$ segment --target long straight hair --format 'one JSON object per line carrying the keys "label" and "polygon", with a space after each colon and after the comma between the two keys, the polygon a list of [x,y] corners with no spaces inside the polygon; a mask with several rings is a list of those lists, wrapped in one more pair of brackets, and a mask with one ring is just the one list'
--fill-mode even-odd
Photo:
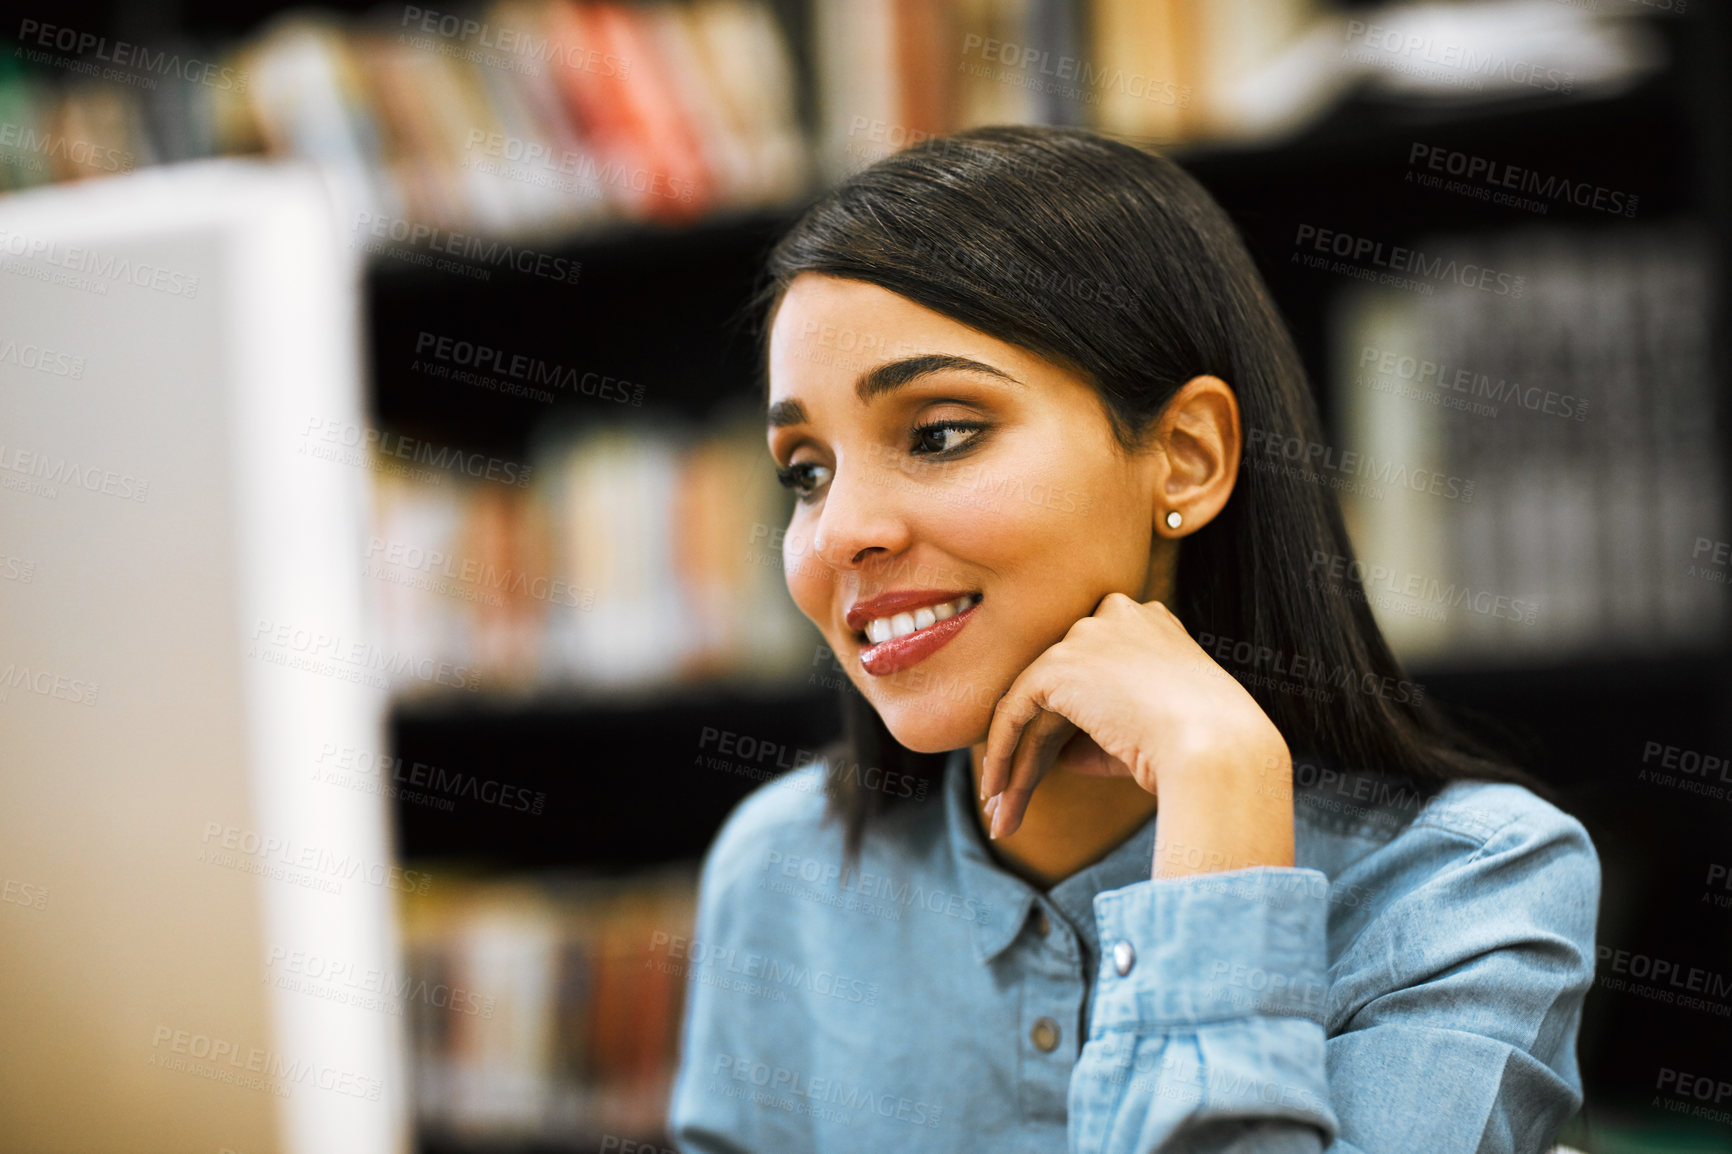
{"label": "long straight hair", "polygon": [[[1321,421],[1296,347],[1232,221],[1193,177],[1164,157],[1083,130],[995,126],[926,141],[858,171],[816,201],[772,250],[756,305],[766,340],[776,309],[794,277],[810,272],[870,283],[1076,372],[1097,391],[1117,442],[1129,451],[1145,444],[1156,419],[1179,388],[1199,374],[1223,378],[1235,392],[1250,444],[1323,445]],[[1173,610],[1192,636],[1210,641],[1242,668],[1236,673],[1294,750],[1327,765],[1400,777],[1427,793],[1456,778],[1503,780],[1546,791],[1456,726],[1407,679],[1370,613],[1335,491],[1314,474],[1248,459],[1222,512],[1179,544]],[[947,754],[920,754],[900,745],[869,702],[846,680],[842,691],[843,734],[821,756],[938,783]],[[864,773],[827,773],[826,817],[843,823],[847,859],[854,863],[871,818],[900,797],[864,786]],[[1294,677],[1258,675],[1264,663],[1302,667],[1337,690],[1326,701],[1298,692]]]}

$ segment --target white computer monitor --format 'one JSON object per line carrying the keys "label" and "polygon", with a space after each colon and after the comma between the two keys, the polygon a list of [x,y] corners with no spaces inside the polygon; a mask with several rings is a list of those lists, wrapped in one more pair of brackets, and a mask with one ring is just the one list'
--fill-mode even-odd
{"label": "white computer monitor", "polygon": [[324,432],[364,429],[357,268],[321,178],[309,169],[223,159],[0,197],[0,897],[0,1145],[24,1151],[397,1153],[409,1149],[407,1051],[393,908],[402,890],[428,882],[395,866],[387,805],[376,792],[332,785],[320,762],[330,751],[383,749],[385,695],[361,580],[369,501],[367,460]]}

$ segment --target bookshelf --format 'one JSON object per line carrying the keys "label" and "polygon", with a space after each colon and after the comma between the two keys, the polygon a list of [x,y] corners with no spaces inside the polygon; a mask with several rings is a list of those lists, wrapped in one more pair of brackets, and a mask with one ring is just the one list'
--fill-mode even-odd
{"label": "bookshelf", "polygon": [[[1342,386],[1358,279],[1295,262],[1303,229],[1355,232],[1390,246],[1462,238],[1493,245],[1554,228],[1590,244],[1689,225],[1710,272],[1732,268],[1724,14],[1707,5],[1640,23],[1672,63],[1623,87],[1453,103],[1395,99],[1362,85],[1295,133],[1261,141],[1233,131],[1232,111],[1206,104],[1217,81],[1177,60],[1124,60],[1191,90],[1198,105],[1078,101],[976,70],[916,98],[909,75],[982,48],[989,32],[1082,55],[1130,17],[1124,3],[1031,3],[1022,26],[1008,4],[960,3],[923,49],[894,40],[893,3],[862,4],[844,20],[837,0],[782,0],[767,7],[788,48],[782,92],[792,116],[767,116],[777,131],[804,134],[805,176],[686,216],[637,211],[627,197],[610,212],[522,231],[540,258],[581,270],[574,281],[491,266],[485,279],[380,254],[368,265],[368,350],[376,428],[533,470],[540,485],[584,438],[609,427],[643,435],[634,478],[665,471],[707,442],[695,435],[750,408],[758,350],[743,307],[765,251],[813,188],[914,134],[1000,118],[1095,124],[1167,145],[1239,223],[1295,335],[1334,441],[1347,437],[1362,398]],[[835,734],[839,714],[814,630],[788,621],[771,667],[755,670],[676,652],[623,684],[579,682],[566,675],[611,642],[566,637],[572,661],[548,663],[561,607],[530,595],[480,641],[445,621],[440,644],[484,672],[479,693],[405,695],[392,716],[388,772],[399,775],[399,852],[451,881],[450,902],[410,912],[422,972],[459,972],[493,941],[519,943],[500,973],[529,974],[547,990],[524,1014],[560,1017],[590,996],[558,986],[574,949],[655,958],[654,934],[680,934],[678,893],[728,809],[797,751],[814,749]],[[1648,747],[1732,751],[1732,587],[1720,597],[1660,645],[1558,646],[1439,648],[1411,664],[1414,677],[1538,773],[1593,831],[1605,865],[1602,942],[1702,966],[1732,954],[1732,914],[1702,908],[1700,876],[1732,831],[1732,803],[1638,781]],[[1642,1110],[1657,1054],[1670,1066],[1716,1070],[1728,1034],[1724,1021],[1599,988],[1589,998],[1580,1049],[1591,1112],[1576,1144],[1618,1151],[1618,1126],[1657,1127],[1665,1117]],[[441,1113],[424,1136],[427,1151],[578,1150],[587,1114],[571,1089],[617,1062],[655,1063],[603,1029],[591,1051],[562,1049],[546,1035],[471,1039],[520,1077],[516,1113]],[[1640,198],[1634,216],[1554,201],[1544,214],[1406,180],[1433,152],[1485,158]],[[1715,423],[1696,432],[1717,453],[1715,487],[1732,494],[1732,404],[1726,404],[1726,298],[1712,277],[1698,313],[1710,338],[1704,393],[1719,400]],[[559,531],[503,530],[504,553],[461,541],[444,551],[533,577],[557,575]],[[208,41],[256,44],[277,25],[278,4],[186,8],[183,25]],[[786,521],[772,494],[716,547],[766,555],[753,527]],[[452,1015],[420,1015],[416,1043],[435,1065],[463,1033]],[[617,895],[662,894],[648,923],[611,917]],[[847,61],[849,44],[901,45],[889,84],[869,57]],[[657,1141],[641,1100],[638,1114],[605,1123],[616,1137]],[[466,518],[445,505],[416,513],[435,536]],[[396,16],[330,4],[356,29]],[[738,589],[773,587],[781,572],[761,562]],[[1724,514],[1702,513],[1703,536],[1732,537]],[[513,526],[540,507],[514,505],[487,515]],[[85,24],[121,31],[119,15],[87,8]],[[1506,435],[1503,451],[1523,446],[1531,420]],[[1282,4],[1282,21],[1303,17],[1309,5]],[[603,579],[568,575],[579,592]],[[535,1089],[534,1070],[561,1072]]]}
{"label": "bookshelf", "polygon": [[[1606,158],[1639,157],[1641,206],[1636,220],[1596,219],[1585,210],[1563,219],[1575,230],[1608,230],[1684,220],[1725,221],[1723,208],[1699,197],[1705,156],[1685,79],[1668,74],[1619,97],[1411,120],[1370,101],[1347,105],[1310,135],[1273,148],[1191,149],[1182,159],[1226,206],[1245,231],[1294,330],[1332,429],[1343,415],[1328,385],[1335,374],[1331,307],[1353,286],[1302,274],[1285,263],[1296,227],[1306,221],[1388,219],[1392,243],[1412,231],[1507,233],[1528,221],[1458,197],[1400,198],[1408,148],[1417,136],[1440,148],[1522,156],[1535,168],[1615,184],[1619,166]],[[1726,719],[1732,691],[1723,632],[1668,651],[1601,656],[1535,654],[1517,662],[1489,660],[1415,666],[1415,677],[1557,789],[1562,803],[1591,825],[1605,870],[1602,940],[1706,964],[1727,949],[1727,923],[1705,920],[1699,908],[1701,869],[1727,835],[1727,817],[1690,796],[1662,790],[1632,793],[1646,742],[1659,736],[1686,749],[1732,749]],[[1590,1092],[1590,1123],[1610,1150],[1627,1100],[1638,1098],[1652,1072],[1652,1053],[1707,1067],[1720,1051],[1713,1020],[1596,991],[1584,1022],[1581,1053]],[[399,713],[398,738],[437,748],[459,741],[497,742],[520,725],[515,714],[466,715],[461,739],[452,723],[420,713]],[[536,725],[570,743],[614,712],[573,702],[551,702],[535,713]],[[692,232],[686,254],[694,263],[714,255],[719,240],[708,227]],[[418,843],[431,818],[404,812],[405,847]],[[758,242],[785,217],[745,225],[736,238]],[[657,234],[644,251],[667,252],[681,242]],[[520,860],[537,868],[553,861],[530,849]],[[725,800],[694,825],[720,820]],[[469,848],[497,852],[487,834]],[[779,733],[789,722],[771,711]],[[645,812],[624,801],[617,812]],[[1732,444],[1721,428],[1717,444]]]}

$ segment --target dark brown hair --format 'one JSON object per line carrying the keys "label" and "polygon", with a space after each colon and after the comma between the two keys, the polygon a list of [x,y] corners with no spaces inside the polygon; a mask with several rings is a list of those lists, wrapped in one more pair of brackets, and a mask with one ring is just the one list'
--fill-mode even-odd
{"label": "dark brown hair", "polygon": [[[923,142],[854,174],[817,200],[772,250],[757,305],[768,322],[793,278],[808,271],[867,282],[1077,372],[1098,392],[1117,441],[1128,450],[1141,445],[1170,397],[1189,379],[1211,373],[1234,388],[1248,435],[1322,445],[1321,421],[1294,343],[1232,222],[1196,180],[1164,157],[1082,130],[996,126]],[[1294,470],[1244,467],[1223,511],[1180,544],[1173,610],[1194,637],[1230,640],[1236,672],[1301,760],[1400,777],[1430,792],[1451,779],[1473,777],[1543,788],[1458,728],[1402,674],[1353,576],[1331,588],[1313,579],[1319,558],[1354,558],[1335,490]],[[844,733],[824,754],[833,766],[851,759],[856,773],[828,773],[826,815],[842,821],[850,862],[874,813],[900,800],[894,791],[865,787],[859,766],[938,783],[946,754],[917,754],[898,743],[868,701],[847,682],[843,688]],[[1299,659],[1336,692],[1324,704],[1274,677],[1256,675],[1268,654]]]}

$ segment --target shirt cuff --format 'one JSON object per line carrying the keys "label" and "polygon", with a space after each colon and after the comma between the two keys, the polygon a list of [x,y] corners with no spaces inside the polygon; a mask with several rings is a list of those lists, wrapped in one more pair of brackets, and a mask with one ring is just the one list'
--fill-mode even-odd
{"label": "shirt cuff", "polygon": [[1101,957],[1090,1037],[1113,1031],[1150,1029],[1261,1016],[1305,1018],[1322,1025],[1327,991],[1327,945],[1328,879],[1320,870],[1292,867],[1255,868],[1150,880],[1097,894],[1093,900]]}

